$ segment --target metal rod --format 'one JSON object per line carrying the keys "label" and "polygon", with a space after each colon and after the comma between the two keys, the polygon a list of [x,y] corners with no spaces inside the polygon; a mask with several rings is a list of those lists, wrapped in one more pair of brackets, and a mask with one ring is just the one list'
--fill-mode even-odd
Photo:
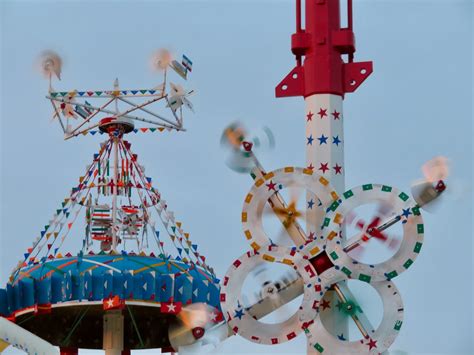
{"label": "metal rod", "polygon": [[118,99],[130,105],[135,107],[135,109],[138,109],[149,114],[166,122],[174,126],[176,126],[176,123],[173,122],[157,114],[156,114],[149,110],[143,107],[154,101],[158,101],[159,100],[155,100],[148,102],[148,101],[141,105],[137,105],[130,101],[123,98],[118,97]]}
{"label": "metal rod", "polygon": [[116,252],[117,246],[117,236],[115,227],[117,218],[117,205],[118,183],[118,148],[119,142],[117,141],[121,138],[117,137],[113,139],[114,151],[114,175],[113,179],[114,179],[113,195],[112,208],[112,220],[113,224],[112,231],[112,250]]}

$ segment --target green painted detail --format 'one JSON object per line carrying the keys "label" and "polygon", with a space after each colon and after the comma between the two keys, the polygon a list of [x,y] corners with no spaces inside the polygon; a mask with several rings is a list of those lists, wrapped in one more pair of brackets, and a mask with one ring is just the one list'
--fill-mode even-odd
{"label": "green painted detail", "polygon": [[341,270],[341,271],[347,275],[349,278],[352,273],[349,269],[344,266]]}
{"label": "green painted detail", "polygon": [[417,242],[415,246],[414,251],[415,253],[419,253],[421,249],[422,245],[422,243],[418,242]]}
{"label": "green painted detail", "polygon": [[398,331],[400,330],[403,323],[402,321],[398,320],[395,324],[394,329]]}
{"label": "green painted detail", "polygon": [[253,180],[254,179],[255,181],[256,176],[252,171],[250,174]]}
{"label": "green painted detail", "polygon": [[370,283],[371,279],[372,278],[368,275],[362,274],[359,275],[359,280],[360,280],[364,282]]}
{"label": "green painted detail", "polygon": [[146,90],[140,90],[141,93],[144,94],[148,91]]}
{"label": "green painted detail", "polygon": [[335,201],[331,204],[330,209],[331,211],[335,211],[339,205],[339,202],[337,201]]}
{"label": "green painted detail", "polygon": [[316,343],[314,346],[314,347],[319,353],[323,353],[324,349],[319,343]]}
{"label": "green painted detail", "polygon": [[330,219],[329,218],[325,218],[323,225],[323,227],[325,227],[329,226],[330,222]]}
{"label": "green painted detail", "polygon": [[65,96],[67,95],[67,92],[60,92],[60,95],[64,97]]}
{"label": "green painted detail", "polygon": [[420,210],[419,206],[416,206],[412,208],[412,211],[414,215],[419,216],[420,214]]}
{"label": "green painted detail", "polygon": [[95,91],[95,93],[98,97],[99,96],[104,92],[100,91]]}
{"label": "green painted detail", "polygon": [[334,250],[331,254],[330,252],[330,255],[333,260],[337,260],[338,258],[338,256],[336,252]]}
{"label": "green painted detail", "polygon": [[422,224],[418,224],[417,226],[417,230],[418,234],[424,233],[424,225]]}
{"label": "green painted detail", "polygon": [[363,190],[364,191],[371,190],[373,189],[373,185],[371,184],[366,184],[362,186]]}
{"label": "green painted detail", "polygon": [[383,185],[382,187],[382,191],[385,192],[390,192],[392,191],[392,187],[391,186]]}
{"label": "green painted detail", "polygon": [[399,195],[399,198],[404,201],[407,201],[409,198],[409,196],[403,192],[402,191]]}
{"label": "green painted detail", "polygon": [[251,152],[244,152],[243,155],[245,158],[250,158],[251,156]]}
{"label": "green painted detail", "polygon": [[355,195],[353,194],[352,190],[349,190],[343,193],[344,198],[348,199],[349,198]]}
{"label": "green painted detail", "polygon": [[412,259],[408,259],[403,265],[405,268],[406,269],[407,269],[413,264],[413,260]]}
{"label": "green painted detail", "polygon": [[390,279],[392,279],[396,277],[397,275],[398,277],[398,273],[394,270],[393,271],[387,274],[387,277]]}
{"label": "green painted detail", "polygon": [[53,97],[55,97],[59,94],[56,92],[52,92],[51,95]]}

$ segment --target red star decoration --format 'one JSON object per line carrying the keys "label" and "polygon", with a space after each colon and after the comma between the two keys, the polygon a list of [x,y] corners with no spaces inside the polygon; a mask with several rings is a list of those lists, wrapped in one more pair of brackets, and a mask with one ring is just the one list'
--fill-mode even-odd
{"label": "red star decoration", "polygon": [[317,170],[321,170],[323,173],[324,174],[328,169],[329,171],[328,164],[329,163],[320,163],[320,168]]}
{"label": "red star decoration", "polygon": [[330,305],[330,301],[328,301],[324,299],[321,302],[320,306],[324,308],[322,309],[325,310],[327,308],[331,308]]}
{"label": "red star decoration", "polygon": [[326,116],[327,116],[327,109],[323,109],[321,107],[318,113],[318,115],[319,115],[321,119]]}
{"label": "red star decoration", "polygon": [[312,171],[314,170],[314,167],[312,163],[311,163],[307,166],[307,170],[308,169]]}
{"label": "red star decoration", "polygon": [[272,190],[276,191],[276,187],[275,189],[276,184],[271,180],[268,184],[265,185],[268,187],[268,191]]}
{"label": "red star decoration", "polygon": [[365,345],[368,345],[369,346],[369,350],[373,349],[371,348],[375,348],[377,347],[376,343],[378,342],[373,340],[374,339],[369,338],[369,342]]}
{"label": "red star decoration", "polygon": [[315,233],[314,232],[310,232],[308,236],[308,237],[309,240],[313,240],[315,235]]}
{"label": "red star decoration", "polygon": [[309,112],[306,116],[307,118],[308,123],[310,121],[312,121],[312,118],[314,114],[310,111]]}
{"label": "red star decoration", "polygon": [[339,166],[336,162],[336,166],[333,167],[334,171],[335,169],[335,174],[342,174],[342,166]]}
{"label": "red star decoration", "polygon": [[334,112],[332,114],[334,118],[334,120],[336,120],[340,119],[340,112],[337,112],[335,109]]}

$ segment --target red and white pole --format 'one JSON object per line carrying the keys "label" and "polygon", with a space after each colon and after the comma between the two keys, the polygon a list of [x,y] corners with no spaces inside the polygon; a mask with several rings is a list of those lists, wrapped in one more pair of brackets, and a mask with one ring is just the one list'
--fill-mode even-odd
{"label": "red and white pole", "polygon": [[[344,192],[344,179],[345,169],[344,160],[343,103],[344,95],[355,91],[372,72],[372,62],[354,62],[355,42],[352,20],[352,0],[347,0],[347,28],[341,28],[340,13],[340,0],[305,0],[305,29],[302,28],[301,13],[301,0],[296,0],[296,30],[291,39],[292,52],[296,57],[296,67],[275,87],[276,97],[303,96],[305,100],[305,130],[306,164],[314,172],[327,178],[340,195]],[[318,232],[324,212],[317,208],[318,202],[316,198],[308,194],[306,220],[308,235]],[[333,335],[347,334],[347,325],[337,313],[333,312],[323,322]],[[347,56],[346,62],[342,56]]]}

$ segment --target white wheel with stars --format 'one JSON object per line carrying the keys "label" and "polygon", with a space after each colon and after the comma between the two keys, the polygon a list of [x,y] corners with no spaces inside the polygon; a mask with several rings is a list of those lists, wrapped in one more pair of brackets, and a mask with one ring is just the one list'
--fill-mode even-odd
{"label": "white wheel with stars", "polygon": [[[419,254],[423,243],[424,231],[423,221],[418,206],[406,194],[390,186],[377,184],[366,184],[347,191],[343,194],[342,199],[333,204],[323,223],[323,236],[326,241],[326,251],[332,262],[350,278],[368,282],[373,282],[392,279],[410,267]],[[388,203],[398,215],[403,225],[403,237],[399,249],[389,260],[373,265],[359,262],[347,254],[348,246],[352,240],[344,241],[341,236],[340,231],[344,216],[357,207],[374,202]]]}
{"label": "white wheel with stars", "polygon": [[[252,342],[269,345],[282,343],[292,339],[302,332],[304,324],[313,321],[318,314],[319,302],[324,292],[321,285],[321,280],[309,262],[294,248],[271,246],[264,246],[258,251],[249,251],[233,262],[222,282],[220,299],[224,315],[234,333],[238,334]],[[245,279],[259,263],[275,262],[287,265],[295,270],[302,279],[304,284],[303,300],[299,308],[290,318],[283,322],[272,324],[260,322],[253,317],[250,310],[243,307],[241,292]]]}
{"label": "white wheel with stars", "polygon": [[[258,179],[252,187],[245,199],[242,212],[242,221],[244,234],[249,242],[252,249],[258,250],[262,245],[269,244],[271,241],[264,230],[262,217],[264,206],[270,198],[284,188],[293,187],[305,189],[315,195],[315,201],[320,200],[324,210],[339,198],[337,194],[332,188],[327,179],[316,174],[310,169],[306,169],[294,167],[286,167],[267,173],[262,179]],[[312,240],[316,236],[312,233],[307,237]],[[296,227],[300,230],[300,235],[306,236],[305,232]],[[319,203],[313,203],[315,209]],[[302,244],[306,240],[301,240]]]}
{"label": "white wheel with stars", "polygon": [[[342,335],[334,336],[327,331],[319,317],[305,330],[310,346],[315,349],[317,353],[325,355],[356,354],[378,354],[382,353],[390,347],[397,337],[403,322],[403,314],[404,312],[402,299],[394,283],[390,281],[381,281],[371,283],[382,299],[384,312],[382,321],[377,329],[368,329],[367,336],[355,341],[347,341]],[[364,310],[360,309],[352,313],[357,317],[362,318]]]}

